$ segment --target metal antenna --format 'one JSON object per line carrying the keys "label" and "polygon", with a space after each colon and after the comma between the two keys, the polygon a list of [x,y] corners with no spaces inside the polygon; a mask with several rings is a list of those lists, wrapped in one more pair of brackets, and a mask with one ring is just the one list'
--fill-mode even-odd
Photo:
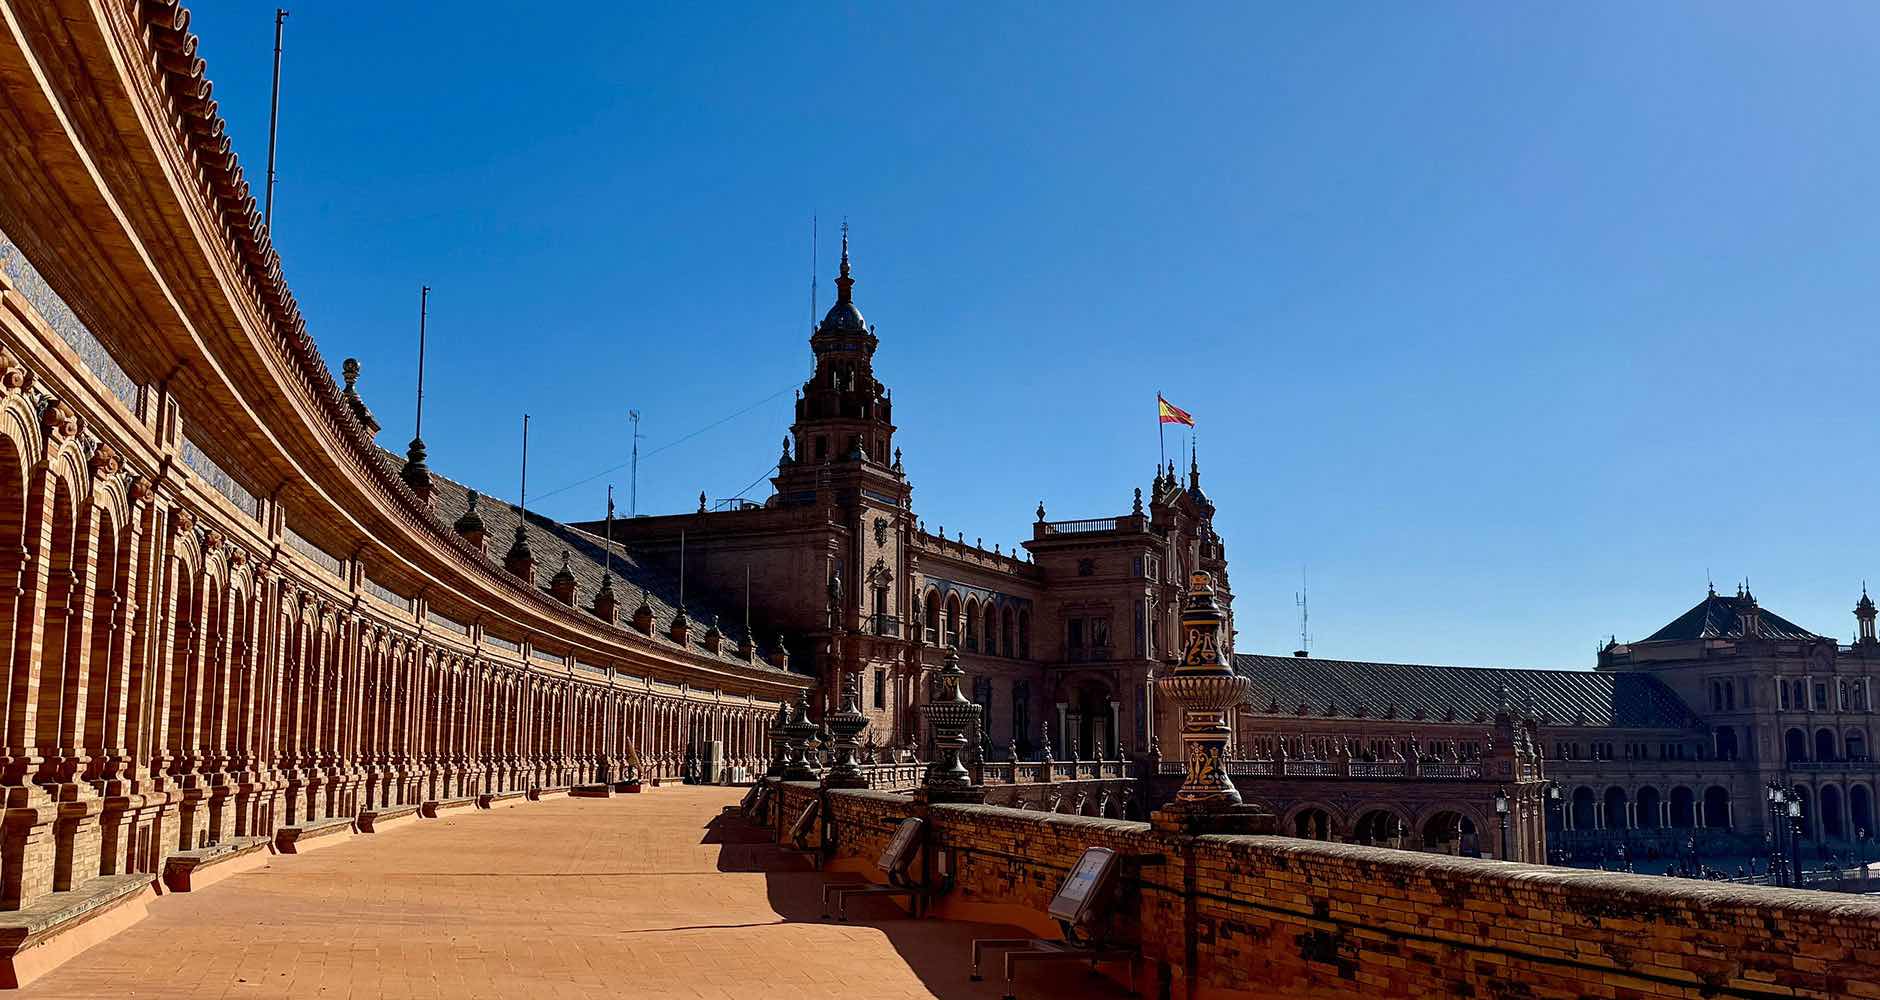
{"label": "metal antenna", "polygon": [[530,417],[526,412],[523,416],[522,438],[521,480],[519,510],[522,516],[522,520],[526,523],[526,487],[527,469],[528,437]]}
{"label": "metal antenna", "polygon": [[275,15],[275,39],[273,57],[273,73],[266,184],[264,199],[264,225],[271,239],[271,224],[272,200],[276,176],[276,145],[281,74],[281,64],[284,21],[290,14],[287,10],[277,8]]}
{"label": "metal antenna", "polygon": [[607,490],[607,503],[605,533],[604,562],[604,579],[611,574],[611,527],[614,514],[613,485],[609,484]]}
{"label": "metal antenna", "polygon": [[1296,593],[1296,602],[1300,615],[1300,645],[1297,655],[1304,656],[1309,654],[1311,639],[1309,628],[1309,609],[1306,585],[1306,569],[1302,565],[1302,590]]}
{"label": "metal antenna", "polygon": [[637,480],[638,444],[643,436],[639,430],[641,415],[637,409],[629,410],[629,417],[633,427],[632,436],[632,467],[630,491],[630,516],[637,517]]}
{"label": "metal antenna", "polygon": [[428,311],[428,286],[421,286],[420,338],[417,377],[417,393],[414,438],[422,438],[422,417],[424,393],[424,379],[426,348],[426,334]]}

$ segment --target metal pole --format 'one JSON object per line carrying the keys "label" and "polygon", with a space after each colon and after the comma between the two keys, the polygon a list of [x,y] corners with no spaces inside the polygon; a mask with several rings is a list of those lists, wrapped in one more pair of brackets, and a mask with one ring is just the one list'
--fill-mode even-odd
{"label": "metal pole", "polygon": [[640,438],[639,426],[641,418],[640,412],[636,409],[630,411],[630,420],[633,426],[632,437],[632,469],[630,483],[630,516],[637,516],[637,480],[638,442]]}
{"label": "metal pole", "polygon": [[289,14],[287,10],[277,8],[275,16],[275,39],[273,55],[273,72],[266,183],[264,199],[264,225],[271,239],[271,223],[272,199],[276,176],[276,145],[281,74],[282,45],[284,21]]}
{"label": "metal pole", "polygon": [[426,332],[428,313],[428,286],[421,286],[420,341],[417,374],[417,388],[414,438],[422,438],[422,416],[424,393],[424,378],[426,351]]}
{"label": "metal pole", "polygon": [[530,416],[525,413],[523,417],[522,446],[520,499],[519,506],[524,524],[526,525],[526,475],[527,467],[528,435]]}

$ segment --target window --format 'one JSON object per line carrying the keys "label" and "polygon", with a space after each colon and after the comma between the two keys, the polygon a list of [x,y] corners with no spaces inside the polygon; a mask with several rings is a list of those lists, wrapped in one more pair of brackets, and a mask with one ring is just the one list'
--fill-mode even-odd
{"label": "window", "polygon": [[1029,610],[1020,610],[1018,617],[1018,654],[1021,659],[1030,659],[1029,640]]}
{"label": "window", "polygon": [[1724,698],[1726,710],[1734,710],[1736,706],[1735,702],[1734,685],[1734,680],[1726,680],[1724,686]]}
{"label": "window", "polygon": [[1789,688],[1785,683],[1778,681],[1779,701],[1779,706],[1780,710],[1786,711],[1790,709],[1790,699]]}
{"label": "window", "polygon": [[1133,558],[1132,563],[1132,575],[1137,578],[1141,578],[1145,576],[1145,557],[1139,555]]}
{"label": "window", "polygon": [[1828,709],[1827,685],[1822,682],[1816,682],[1814,686],[1815,706],[1816,710],[1824,711]]}
{"label": "window", "polygon": [[1067,639],[1066,643],[1068,648],[1081,652],[1085,645],[1084,636],[1085,622],[1083,618],[1070,618],[1067,623]]}
{"label": "window", "polygon": [[1837,681],[1837,710],[1842,711],[1847,711],[1849,707],[1849,696],[1847,683],[1845,679]]}
{"label": "window", "polygon": [[1106,650],[1111,646],[1110,621],[1107,617],[1099,617],[1090,619],[1090,632],[1091,644],[1094,648]]}
{"label": "window", "polygon": [[878,669],[874,672],[873,685],[873,707],[880,710],[886,706],[886,681],[887,673],[885,669]]}
{"label": "window", "polygon": [[1149,654],[1147,646],[1147,613],[1146,602],[1138,600],[1135,604],[1133,611],[1134,617],[1133,630],[1135,655],[1140,658],[1146,658]]}
{"label": "window", "polygon": [[1015,655],[1014,637],[1014,615],[1011,607],[1006,607],[1002,613],[1002,652],[1004,656],[1011,657]]}

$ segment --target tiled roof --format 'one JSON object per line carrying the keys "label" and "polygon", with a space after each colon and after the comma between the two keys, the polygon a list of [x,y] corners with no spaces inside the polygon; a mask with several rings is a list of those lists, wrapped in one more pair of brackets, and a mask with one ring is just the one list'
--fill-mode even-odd
{"label": "tiled roof", "polygon": [[1237,653],[1234,667],[1254,682],[1250,701],[1257,711],[1295,717],[1302,702],[1309,717],[1357,718],[1362,707],[1370,718],[1384,718],[1394,710],[1395,720],[1416,721],[1420,709],[1425,720],[1468,722],[1492,717],[1501,705],[1504,687],[1508,706],[1517,713],[1530,712],[1544,724],[1637,728],[1686,728],[1697,721],[1687,706],[1659,680],[1646,674],[1570,670],[1394,664]]}
{"label": "tiled roof", "polygon": [[[1705,639],[1739,639],[1744,637],[1742,612],[1754,604],[1754,598],[1746,596],[1719,596],[1713,591],[1696,606],[1642,641],[1647,642]],[[1768,639],[1805,641],[1823,638],[1766,609],[1758,609],[1759,636]]]}
{"label": "tiled roof", "polygon": [[[590,614],[603,575],[604,540],[530,512],[526,535],[536,566],[536,587],[545,593],[562,566],[562,552],[569,552],[568,566],[576,581],[575,607]],[[628,624],[644,593],[654,616],[652,640],[671,647],[670,627],[676,612],[678,589],[676,580],[662,570],[638,560],[617,541],[612,546],[611,572],[617,605],[616,616],[621,628],[638,633]],[[478,513],[485,527],[486,549],[499,567],[514,541],[519,514],[511,504],[483,495],[478,500]],[[741,615],[726,615],[717,623],[723,637],[716,659],[756,669],[773,670],[767,659],[778,638],[756,629],[754,658],[747,662],[736,652],[744,633]],[[470,488],[433,472],[434,516],[449,531],[467,507]],[[687,644],[696,655],[713,657],[702,639],[713,622],[713,611],[692,603],[686,611],[691,624]],[[380,458],[396,476],[405,459],[381,448]]]}

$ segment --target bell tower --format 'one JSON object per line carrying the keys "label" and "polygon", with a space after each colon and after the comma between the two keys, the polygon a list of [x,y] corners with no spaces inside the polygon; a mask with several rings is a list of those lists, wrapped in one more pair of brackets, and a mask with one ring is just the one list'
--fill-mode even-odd
{"label": "bell tower", "polygon": [[794,420],[776,481],[779,494],[787,496],[815,483],[820,468],[854,463],[890,469],[893,446],[892,400],[887,390],[874,376],[872,361],[879,340],[854,303],[847,223],[844,224],[836,300],[809,338],[815,361],[814,373],[798,393]]}

